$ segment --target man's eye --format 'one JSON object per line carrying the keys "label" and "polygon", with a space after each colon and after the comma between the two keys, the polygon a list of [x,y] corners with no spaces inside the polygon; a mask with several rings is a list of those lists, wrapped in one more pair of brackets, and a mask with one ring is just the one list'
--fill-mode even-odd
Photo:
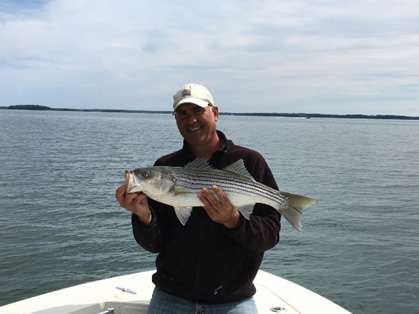
{"label": "man's eye", "polygon": [[176,114],[177,116],[181,116],[182,117],[186,115],[187,114],[183,111],[177,111]]}
{"label": "man's eye", "polygon": [[192,113],[195,114],[199,114],[203,112],[205,110],[202,108],[197,108],[193,110]]}

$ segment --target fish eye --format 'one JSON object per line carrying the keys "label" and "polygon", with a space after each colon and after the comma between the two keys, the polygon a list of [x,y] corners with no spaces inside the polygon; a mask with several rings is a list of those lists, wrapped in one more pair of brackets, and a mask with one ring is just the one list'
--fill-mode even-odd
{"label": "fish eye", "polygon": [[144,171],[140,174],[145,178],[149,178],[151,175],[152,174],[148,171]]}

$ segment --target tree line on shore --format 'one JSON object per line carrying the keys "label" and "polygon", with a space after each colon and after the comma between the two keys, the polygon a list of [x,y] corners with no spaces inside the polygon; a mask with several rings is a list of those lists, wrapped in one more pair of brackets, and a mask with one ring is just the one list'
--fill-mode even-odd
{"label": "tree line on shore", "polygon": [[[308,119],[313,118],[336,118],[359,119],[387,119],[410,120],[419,120],[419,117],[406,116],[400,115],[375,115],[353,114],[346,114],[342,115],[332,114],[306,113],[242,113],[224,112],[220,112],[221,115],[248,116],[282,117],[304,118]],[[106,109],[82,109],[60,108],[52,108],[47,106],[30,104],[24,104],[20,105],[11,105],[7,107],[0,107],[0,109],[25,110],[39,110],[62,111],[72,111],[95,112],[109,112],[142,113],[172,113],[172,111],[161,111],[139,110]]]}

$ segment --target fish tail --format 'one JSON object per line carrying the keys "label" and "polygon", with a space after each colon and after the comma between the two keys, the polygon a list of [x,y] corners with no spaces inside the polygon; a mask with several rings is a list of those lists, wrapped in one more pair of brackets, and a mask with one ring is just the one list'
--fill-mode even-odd
{"label": "fish tail", "polygon": [[301,216],[304,211],[309,207],[318,202],[311,198],[303,196],[281,191],[280,193],[287,198],[287,207],[281,209],[281,213],[288,222],[298,231],[302,232]]}

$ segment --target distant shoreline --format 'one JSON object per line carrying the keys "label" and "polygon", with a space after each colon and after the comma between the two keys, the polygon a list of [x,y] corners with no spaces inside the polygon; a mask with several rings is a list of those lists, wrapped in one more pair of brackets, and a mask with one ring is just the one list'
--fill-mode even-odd
{"label": "distant shoreline", "polygon": [[[333,118],[356,119],[382,119],[405,120],[419,120],[419,116],[388,115],[375,115],[353,114],[345,114],[341,115],[335,114],[303,113],[244,113],[224,112],[220,112],[220,115],[245,116],[279,117],[306,118],[306,119],[315,118]],[[27,110],[50,111],[67,111],[90,112],[98,112],[121,113],[139,113],[162,114],[172,114],[172,111],[162,111],[140,110],[109,109],[82,109],[60,108],[52,108],[47,106],[37,105],[31,105],[13,105],[6,107],[0,107],[0,109],[19,110]]]}

